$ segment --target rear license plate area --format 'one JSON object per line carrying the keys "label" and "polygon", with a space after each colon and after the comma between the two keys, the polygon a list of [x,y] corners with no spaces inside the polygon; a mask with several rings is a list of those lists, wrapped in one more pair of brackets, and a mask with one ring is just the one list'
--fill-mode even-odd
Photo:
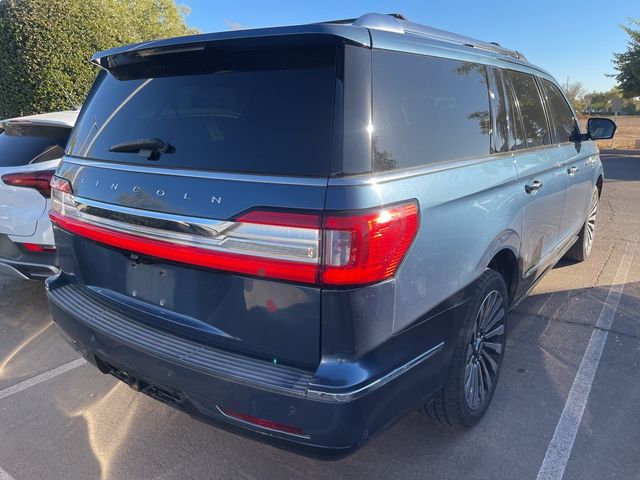
{"label": "rear license plate area", "polygon": [[128,261],[126,275],[126,292],[129,296],[148,303],[165,308],[171,309],[175,309],[175,292],[176,288],[175,273],[165,266],[144,262],[139,258],[134,256]]}

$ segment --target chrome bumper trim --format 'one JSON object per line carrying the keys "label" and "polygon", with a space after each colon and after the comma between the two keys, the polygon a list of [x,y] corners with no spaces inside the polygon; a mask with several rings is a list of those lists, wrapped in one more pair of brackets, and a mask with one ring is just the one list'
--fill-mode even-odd
{"label": "chrome bumper trim", "polygon": [[445,341],[437,345],[378,379],[352,390],[344,392],[331,392],[319,390],[314,390],[310,387],[307,391],[307,396],[309,399],[329,402],[343,403],[355,400],[372,392],[382,387],[393,380],[437,354],[444,348]]}

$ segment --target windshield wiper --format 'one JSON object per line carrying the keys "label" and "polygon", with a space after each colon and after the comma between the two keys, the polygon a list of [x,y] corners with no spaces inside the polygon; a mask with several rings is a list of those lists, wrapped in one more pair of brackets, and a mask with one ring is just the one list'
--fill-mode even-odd
{"label": "windshield wiper", "polygon": [[149,160],[158,160],[163,153],[175,153],[175,148],[165,141],[155,138],[144,138],[116,144],[109,148],[109,152],[126,153],[138,153]]}

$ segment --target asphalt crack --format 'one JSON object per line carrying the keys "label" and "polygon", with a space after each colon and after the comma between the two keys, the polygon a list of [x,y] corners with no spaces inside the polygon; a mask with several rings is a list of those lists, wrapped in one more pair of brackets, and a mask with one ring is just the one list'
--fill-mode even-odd
{"label": "asphalt crack", "polygon": [[609,253],[600,270],[593,284],[592,283],[592,287],[596,287],[601,277],[613,254],[616,244],[612,243]]}

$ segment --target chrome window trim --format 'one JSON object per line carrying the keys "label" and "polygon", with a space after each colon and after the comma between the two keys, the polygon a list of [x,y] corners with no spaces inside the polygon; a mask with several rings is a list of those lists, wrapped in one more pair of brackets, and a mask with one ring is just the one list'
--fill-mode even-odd
{"label": "chrome window trim", "polygon": [[359,186],[380,184],[408,178],[417,177],[433,173],[456,169],[471,165],[476,165],[490,162],[505,158],[514,155],[514,152],[503,152],[500,154],[492,154],[485,157],[459,160],[453,160],[421,166],[415,168],[392,170],[385,172],[369,173],[357,176],[339,177],[333,177],[329,179],[328,186]]}

